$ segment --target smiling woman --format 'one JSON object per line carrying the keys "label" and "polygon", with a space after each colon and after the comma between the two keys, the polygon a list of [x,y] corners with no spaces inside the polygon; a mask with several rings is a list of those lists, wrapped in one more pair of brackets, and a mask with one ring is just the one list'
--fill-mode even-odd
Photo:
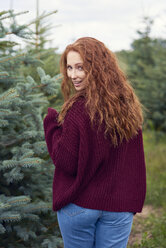
{"label": "smiling woman", "polygon": [[79,53],[74,51],[70,51],[67,55],[67,74],[69,78],[71,78],[72,81],[74,85],[76,90],[80,90],[84,88],[85,87],[85,83],[84,81],[85,77],[85,73],[83,69],[83,61]]}
{"label": "smiling woman", "polygon": [[117,63],[115,55],[101,42],[91,37],[82,37],[72,44],[68,45],[61,57],[60,66],[63,77],[61,87],[65,101],[59,114],[55,109],[49,108],[48,113],[44,120],[44,128],[46,141],[49,153],[55,166],[55,170],[53,184],[53,210],[57,212],[58,221],[63,239],[65,248],[106,248],[110,247],[125,248],[130,234],[134,213],[141,212],[145,198],[146,188],[146,181],[145,164],[142,135],[142,124],[143,120],[142,115],[141,105],[132,88]]}

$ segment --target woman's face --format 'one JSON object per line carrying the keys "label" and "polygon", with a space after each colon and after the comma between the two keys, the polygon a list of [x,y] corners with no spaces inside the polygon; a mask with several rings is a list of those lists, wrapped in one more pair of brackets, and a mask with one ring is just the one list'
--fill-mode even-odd
{"label": "woman's face", "polygon": [[84,80],[86,75],[84,70],[83,69],[83,61],[79,53],[74,51],[69,51],[67,55],[67,74],[68,76],[71,80],[74,85],[74,86],[77,91],[83,89],[85,87],[85,83]]}

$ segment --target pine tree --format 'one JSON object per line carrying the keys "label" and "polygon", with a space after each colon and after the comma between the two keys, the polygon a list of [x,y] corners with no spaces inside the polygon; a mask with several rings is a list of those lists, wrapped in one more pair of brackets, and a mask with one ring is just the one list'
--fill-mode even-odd
{"label": "pine tree", "polygon": [[[16,21],[16,14],[12,11],[4,12],[0,12],[0,37],[3,39],[0,42],[0,117],[0,176],[0,248],[17,248],[31,247],[35,248],[44,247],[59,247],[62,242],[59,232],[55,213],[52,210],[52,183],[54,166],[48,154],[44,138],[43,121],[43,111],[44,107],[48,106],[47,96],[57,94],[60,80],[58,75],[52,78],[48,75],[40,68],[37,69],[41,80],[38,84],[30,75],[26,78],[20,72],[20,67],[23,63],[25,65],[39,63],[41,62],[34,59],[27,54],[18,53],[16,48],[17,43],[7,39],[8,35],[13,34],[25,38],[29,38],[29,31],[24,25],[19,26]],[[7,27],[3,21],[10,17],[11,24]]]}
{"label": "pine tree", "polygon": [[[43,67],[46,72],[47,73],[52,76],[59,74],[59,65],[60,55],[56,53],[57,48],[48,48],[48,44],[51,43],[51,37],[50,39],[51,33],[51,29],[54,33],[54,29],[58,27],[60,25],[51,25],[48,18],[53,15],[57,13],[57,10],[52,11],[47,13],[48,12],[44,11],[40,14],[39,13],[39,0],[36,0],[37,4],[36,9],[36,19],[28,25],[32,24],[35,26],[32,30],[31,28],[32,35],[31,39],[27,41],[27,45],[25,49],[26,52],[32,55],[35,55],[35,57],[42,60],[43,62]],[[23,73],[28,74],[28,71],[31,70],[31,75],[33,75],[34,79],[37,80],[39,79],[38,75],[36,72],[36,68],[35,68],[31,66]]]}
{"label": "pine tree", "polygon": [[[49,22],[49,17],[57,13],[57,10],[52,11],[47,13],[45,11],[39,15],[39,1],[37,0],[37,4],[36,11],[37,12],[36,19],[32,21],[28,24],[28,26],[31,24],[35,25],[35,29],[31,29],[32,36],[30,40],[27,40],[27,45],[24,49],[25,52],[34,58],[40,58],[41,61],[42,59],[42,67],[46,73],[53,77],[56,75],[60,76],[59,64],[60,58],[60,54],[56,53],[57,48],[46,48],[46,47],[50,41],[50,37],[49,39],[50,33],[48,33],[59,25],[52,26]],[[48,98],[51,107],[52,107],[56,106],[58,110],[59,109],[63,102],[63,97],[60,90],[58,90],[56,95],[52,95],[52,96],[47,95],[47,100]],[[40,78],[37,72],[36,67],[35,65],[30,64],[25,67],[24,65],[20,68],[22,73],[23,72],[25,76],[31,74],[35,81],[39,81]]]}
{"label": "pine tree", "polygon": [[144,17],[144,23],[145,25],[143,30],[138,30],[139,38],[133,41],[131,45],[132,49],[131,51],[122,51],[120,54],[122,58],[126,61],[127,65],[127,69],[126,71],[130,81],[131,81],[133,86],[136,90],[142,102],[146,109],[145,111],[146,117],[146,126],[150,127],[159,132],[166,132],[166,86],[165,82],[166,78],[166,64],[165,60],[166,54],[166,40],[159,38],[153,38],[150,36],[152,27],[154,21],[148,17]]}

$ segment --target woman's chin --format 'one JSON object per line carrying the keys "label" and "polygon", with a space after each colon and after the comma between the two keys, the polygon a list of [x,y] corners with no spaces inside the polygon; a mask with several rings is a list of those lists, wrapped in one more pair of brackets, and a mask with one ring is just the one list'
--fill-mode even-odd
{"label": "woman's chin", "polygon": [[84,87],[80,85],[81,86],[74,86],[77,91],[82,90]]}

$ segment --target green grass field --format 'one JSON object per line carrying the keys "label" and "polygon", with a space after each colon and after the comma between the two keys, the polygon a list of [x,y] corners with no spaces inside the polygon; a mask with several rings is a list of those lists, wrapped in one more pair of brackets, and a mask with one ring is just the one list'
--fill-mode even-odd
{"label": "green grass field", "polygon": [[145,206],[142,214],[138,214],[134,217],[134,221],[132,230],[129,241],[128,248],[166,248],[166,137],[162,136],[160,137],[155,133],[151,131],[144,131],[143,135],[144,139],[145,158],[146,162],[147,180],[147,193],[146,197]]}

